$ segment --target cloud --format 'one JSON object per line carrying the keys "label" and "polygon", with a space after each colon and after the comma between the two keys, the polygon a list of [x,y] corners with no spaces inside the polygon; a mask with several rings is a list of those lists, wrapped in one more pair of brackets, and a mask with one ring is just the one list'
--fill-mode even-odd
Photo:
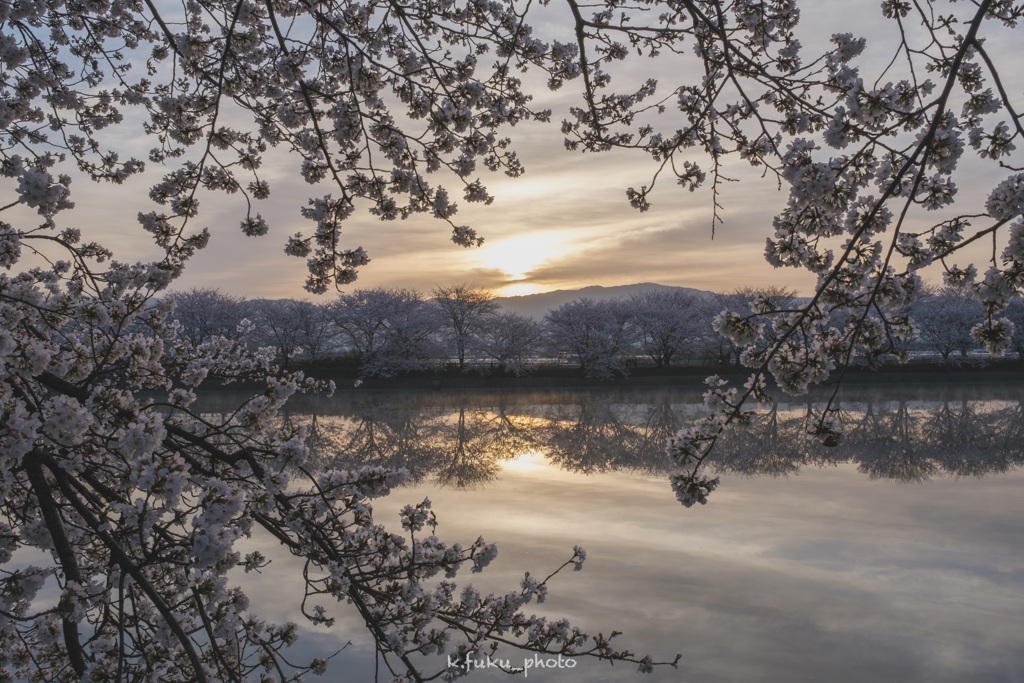
{"label": "cloud", "polygon": [[[771,219],[785,204],[786,196],[770,173],[727,158],[722,174],[741,182],[721,181],[713,197],[710,161],[697,151],[688,157],[709,172],[707,186],[692,194],[676,185],[667,169],[655,182],[659,162],[637,149],[585,154],[566,150],[559,124],[581,100],[582,84],[578,78],[551,93],[541,73],[522,74],[527,90],[534,94],[533,108],[553,110],[551,123],[525,122],[504,130],[527,170],[523,177],[514,179],[480,169],[479,176],[496,198],[490,207],[461,202],[460,180],[439,172],[429,180],[446,186],[461,206],[455,222],[475,227],[486,239],[484,249],[466,250],[451,244],[449,225],[424,216],[384,224],[360,209],[344,228],[341,248],[364,247],[372,259],[354,286],[397,286],[427,289],[436,284],[472,280],[497,288],[511,282],[555,289],[649,281],[721,290],[738,286],[785,285],[809,292],[814,284],[812,276],[792,270],[774,270],[762,262],[763,242],[772,232]],[[281,253],[286,236],[312,227],[298,213],[309,197],[338,192],[327,183],[312,187],[298,176],[299,160],[283,147],[269,150],[259,174],[272,183],[271,199],[253,205],[271,224],[271,233],[260,240],[246,240],[237,229],[246,207],[240,196],[204,195],[196,229],[208,225],[214,235],[209,248],[194,260],[177,286],[213,286],[245,296],[303,296],[304,264]],[[74,199],[80,204],[74,220],[87,230],[86,236],[115,247],[120,260],[151,258],[159,254],[135,222],[135,212],[162,209],[148,200],[148,185],[166,170],[152,164],[145,178],[95,192],[87,181],[76,181]],[[885,70],[899,37],[896,24],[881,21],[879,6],[851,13],[843,0],[827,0],[802,5],[799,36],[807,56],[828,48],[833,32],[848,31],[868,37],[867,49],[857,65],[868,80]],[[659,81],[658,94],[668,108],[663,115],[643,114],[668,131],[683,123],[673,105],[673,88],[685,80],[699,80],[700,71],[689,72],[696,58],[688,52],[659,59],[633,58],[608,66],[614,78],[610,92],[630,92],[649,77]],[[982,210],[987,190],[1002,170],[971,161],[973,150],[963,159],[958,202],[965,211]],[[129,123],[111,131],[118,148],[143,158],[153,141],[141,133],[141,113],[128,112]],[[535,31],[539,37],[566,37],[567,8],[558,4],[537,8]],[[501,259],[493,250],[527,236],[534,241],[532,259]],[[652,209],[642,214],[628,206],[626,188],[653,185]],[[990,54],[1013,54],[1016,36],[1007,31],[985,38]],[[1008,92],[1020,92],[1024,71],[1001,74]],[[247,113],[229,110],[225,122],[248,126]],[[724,224],[714,224],[715,240],[710,239],[715,201]],[[901,77],[898,61],[879,83]],[[987,258],[980,243],[964,260]],[[917,41],[919,27],[907,25],[908,37]],[[915,217],[912,229],[936,213]]]}
{"label": "cloud", "polygon": [[[891,484],[866,482],[851,464],[838,470],[804,468],[796,479],[729,478],[706,508],[680,509],[663,480],[618,473],[574,477],[553,467],[504,473],[501,485],[474,492],[439,491],[432,487],[398,491],[396,498],[412,500],[430,493],[443,537],[462,538],[482,532],[500,547],[499,559],[481,578],[491,591],[516,582],[524,569],[541,575],[562,562],[575,543],[588,549],[589,558],[582,574],[560,577],[543,607],[548,615],[567,615],[586,629],[622,629],[619,645],[665,658],[683,652],[682,671],[657,671],[653,680],[833,680],[837,681],[983,679],[1021,665],[1021,599],[1010,597],[1021,572],[988,574],[981,566],[1000,565],[1010,553],[1000,537],[973,526],[980,513],[973,502],[997,481],[972,481],[970,493],[959,488],[968,482],[941,481],[930,487],[905,487],[895,496]],[[611,672],[590,668],[590,679],[613,680]]]}

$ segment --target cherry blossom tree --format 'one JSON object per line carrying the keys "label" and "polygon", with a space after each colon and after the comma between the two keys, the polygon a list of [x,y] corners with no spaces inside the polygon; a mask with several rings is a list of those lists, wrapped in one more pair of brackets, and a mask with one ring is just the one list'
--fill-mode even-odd
{"label": "cherry blossom tree", "polygon": [[[568,53],[553,68],[547,45],[533,37],[515,6],[433,3],[254,3],[247,0],[201,0],[187,3],[23,1],[0,2],[0,175],[9,200],[0,204],[0,345],[0,663],[7,678],[26,681],[135,680],[186,681],[291,680],[326,669],[326,658],[294,663],[284,652],[296,639],[297,625],[267,623],[236,584],[239,571],[259,571],[268,561],[258,550],[243,554],[237,542],[253,533],[273,540],[301,561],[302,611],[312,624],[331,625],[337,609],[354,609],[370,631],[382,673],[403,681],[455,674],[438,653],[460,660],[501,647],[632,662],[649,671],[653,660],[615,648],[607,637],[523,611],[546,595],[549,577],[528,575],[511,591],[489,595],[453,581],[460,569],[479,572],[495,556],[496,549],[479,538],[466,546],[438,540],[429,500],[405,507],[397,533],[374,520],[372,501],[403,481],[403,472],[384,468],[321,469],[310,466],[306,427],[276,419],[287,398],[300,391],[329,392],[332,386],[278,369],[271,350],[250,351],[242,342],[253,323],[193,340],[182,337],[164,293],[210,236],[195,224],[202,201],[215,192],[239,197],[241,232],[259,236],[270,228],[257,209],[272,189],[261,168],[271,147],[297,157],[295,169],[306,181],[333,185],[301,208],[313,231],[289,237],[285,251],[308,260],[310,292],[349,282],[368,258],[362,249],[340,243],[342,224],[359,208],[388,220],[423,212],[449,224],[459,245],[480,243],[472,229],[454,223],[455,203],[426,174],[446,169],[469,201],[489,202],[475,165],[517,176],[522,170],[498,127],[547,114],[533,111],[515,69],[536,63],[554,72],[575,67]],[[127,218],[113,210],[105,220],[138,223],[160,251],[152,262],[125,263],[74,225],[72,186],[84,179],[119,184],[148,168],[159,174],[148,193],[157,208]],[[207,379],[263,387],[232,411],[211,417],[195,408],[197,390]],[[586,552],[576,548],[561,569],[581,567]]]}
{"label": "cherry blossom tree", "polygon": [[234,334],[240,322],[252,314],[248,302],[240,298],[225,294],[216,289],[204,288],[193,288],[188,290],[170,293],[166,297],[175,304],[171,318],[182,326],[179,335],[197,345],[208,341],[217,336],[226,336]]}
{"label": "cherry blossom tree", "polygon": [[440,350],[435,333],[440,322],[437,311],[417,291],[404,289],[373,288],[357,290],[350,294],[344,294],[334,301],[332,319],[345,346],[359,357],[361,370],[364,375],[389,377],[403,371],[423,369],[440,357]]}
{"label": "cherry blossom tree", "polygon": [[[236,551],[236,540],[259,527],[302,560],[308,618],[326,625],[337,602],[351,604],[371,630],[384,670],[412,681],[446,673],[420,657],[443,651],[461,657],[497,646],[631,661],[648,671],[653,663],[560,621],[525,614],[526,603],[544,597],[548,581],[526,575],[518,590],[487,596],[451,582],[460,566],[480,570],[495,553],[489,544],[447,545],[435,538],[428,502],[405,508],[401,535],[374,522],[371,501],[403,480],[401,473],[379,468],[311,470],[302,425],[282,426],[273,418],[291,393],[330,388],[276,368],[267,352],[250,352],[228,334],[194,344],[179,338],[167,304],[157,300],[210,237],[195,221],[211,192],[237,197],[241,232],[261,236],[271,227],[258,210],[273,188],[262,166],[269,152],[293,159],[296,172],[317,189],[300,209],[310,227],[287,238],[285,252],[307,260],[311,293],[351,282],[370,256],[340,239],[345,222],[362,210],[388,221],[424,213],[442,222],[461,246],[481,242],[473,228],[458,223],[450,185],[469,203],[492,200],[477,171],[524,172],[505,130],[518,122],[551,118],[531,103],[530,84],[577,84],[583,96],[560,126],[567,147],[591,153],[623,147],[652,157],[652,177],[626,192],[629,203],[644,211],[663,176],[692,191],[707,184],[718,220],[732,159],[754,165],[789,193],[764,249],[770,264],[807,270],[818,278],[812,296],[780,307],[767,300],[718,317],[715,328],[739,346],[751,376],[741,388],[708,378],[708,417],[675,435],[670,448],[681,471],[671,481],[683,504],[703,503],[718,484],[700,469],[726,426],[747,417],[749,399],[764,399],[769,374],[787,392],[839,378],[853,356],[886,353],[914,331],[905,311],[930,266],[985,309],[972,337],[995,354],[1007,349],[1014,327],[1002,313],[1024,280],[1024,169],[1017,146],[1024,133],[1014,43],[1024,5],[1012,0],[882,0],[881,17],[893,37],[881,62],[868,59],[867,40],[837,27],[828,44],[814,52],[821,27],[803,27],[797,0],[663,0],[458,2],[437,0],[258,3],[242,0],[80,2],[16,0],[0,3],[0,173],[7,196],[0,225],[0,491],[0,658],[9,677],[21,680],[281,680],[300,675],[282,656],[296,628],[262,622],[229,577],[238,568],[257,572],[266,558]],[[158,174],[148,194],[157,207],[133,217],[161,251],[150,263],[124,263],[70,222],[73,181],[121,182],[147,169]],[[264,389],[220,421],[192,411],[196,389],[206,379],[258,381]],[[664,60],[671,82],[636,81],[618,67],[625,59]],[[810,428],[827,445],[838,439],[839,424],[826,407]],[[41,562],[7,569],[8,561],[34,548]],[[986,246],[980,268],[962,262],[971,246]],[[539,36],[533,25],[565,29],[565,35]],[[545,21],[560,6],[570,22]],[[848,313],[841,329],[829,324],[839,310]],[[565,566],[579,566],[585,555],[577,549]]]}
{"label": "cherry blossom tree", "polygon": [[262,299],[252,302],[252,312],[256,326],[254,334],[259,343],[275,348],[276,357],[285,368],[293,358],[303,357],[315,362],[322,358],[332,343],[335,335],[329,310],[326,305],[308,301],[285,299],[272,300]]}
{"label": "cherry blossom tree", "polygon": [[292,318],[298,333],[298,343],[301,350],[300,357],[315,363],[323,358],[334,348],[336,332],[332,324],[329,305],[323,302],[299,300],[294,302],[294,312]]}
{"label": "cherry blossom tree", "polygon": [[259,344],[273,349],[275,360],[287,369],[292,358],[302,351],[295,316],[298,302],[287,299],[272,300],[260,299],[253,302],[254,332]]}
{"label": "cherry blossom tree", "polygon": [[1024,299],[1018,298],[1013,298],[1008,304],[1005,314],[1013,326],[1013,334],[1011,340],[1011,346],[1013,350],[1017,355],[1018,360],[1024,359]]}
{"label": "cherry blossom tree", "polygon": [[433,301],[439,310],[444,321],[451,343],[454,347],[460,370],[465,370],[467,348],[471,346],[499,307],[495,300],[496,296],[493,292],[464,283],[443,287],[438,287],[433,290]]}
{"label": "cherry blossom tree", "polygon": [[681,290],[649,290],[629,298],[629,306],[632,310],[631,324],[639,333],[641,349],[660,367],[668,366],[683,353],[685,349],[694,347],[699,331],[700,302],[695,294]]}
{"label": "cherry blossom tree", "polygon": [[528,371],[528,361],[536,356],[541,347],[543,336],[543,326],[535,320],[516,312],[500,312],[490,317],[479,338],[479,348],[484,358],[493,362],[501,371],[519,376]]}
{"label": "cherry blossom tree", "polygon": [[939,353],[944,361],[948,361],[952,352],[959,352],[960,358],[966,358],[969,352],[978,345],[972,334],[972,330],[984,320],[985,313],[982,304],[962,291],[945,289],[933,294],[921,297],[912,305],[910,313],[912,322],[919,331],[919,340],[932,350]]}
{"label": "cherry blossom tree", "polygon": [[[748,314],[725,312],[716,320],[716,329],[743,349],[739,358],[751,373],[741,388],[715,378],[708,379],[707,403],[713,414],[677,435],[670,446],[682,470],[672,481],[682,503],[704,502],[718,482],[701,473],[702,464],[727,426],[747,416],[749,399],[766,399],[767,376],[785,391],[801,393],[812,384],[841,379],[852,358],[877,355],[899,348],[914,332],[905,311],[931,265],[948,285],[964,288],[984,306],[985,318],[972,332],[976,342],[997,354],[1008,346],[1013,327],[1002,313],[1024,274],[1024,171],[1016,146],[1024,131],[1010,48],[1024,5],[994,0],[966,3],[908,0],[884,0],[880,15],[893,39],[873,48],[885,58],[868,59],[868,40],[836,27],[827,48],[808,54],[804,47],[817,37],[802,28],[796,0],[773,2],[685,2],[648,13],[649,3],[611,0],[589,9],[571,0],[586,101],[563,126],[572,147],[592,152],[618,147],[644,151],[655,161],[651,180],[627,192],[634,207],[647,210],[656,182],[666,175],[690,190],[710,184],[717,221],[731,157],[760,168],[789,192],[788,203],[775,218],[764,255],[772,266],[807,270],[818,278],[813,296],[782,308],[763,301]],[[653,78],[626,92],[612,93],[613,65],[633,53],[670,56],[681,73],[702,75],[663,86]],[[974,266],[957,263],[969,245],[990,241],[982,276]],[[828,443],[839,438],[839,426],[826,407],[811,430]],[[836,310],[848,314],[842,329],[828,325]]]}
{"label": "cherry blossom tree", "polygon": [[701,332],[696,336],[696,341],[705,359],[724,365],[732,364],[741,365],[741,356],[745,347],[727,336],[719,333],[717,320],[723,315],[734,316],[742,318],[756,316],[755,310],[790,308],[795,300],[795,292],[786,288],[769,286],[760,288],[743,287],[724,293],[718,293],[698,303],[698,315],[701,320]]}
{"label": "cherry blossom tree", "polygon": [[631,348],[634,337],[629,325],[629,309],[625,302],[617,300],[599,301],[588,298],[579,298],[550,311],[544,318],[546,342],[554,354],[567,353],[578,363],[585,376],[606,379],[618,374],[626,374],[628,370],[625,357]]}

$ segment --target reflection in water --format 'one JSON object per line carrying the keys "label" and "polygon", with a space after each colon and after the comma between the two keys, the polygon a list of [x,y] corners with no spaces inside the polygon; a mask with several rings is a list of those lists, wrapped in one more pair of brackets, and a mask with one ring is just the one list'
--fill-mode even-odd
{"label": "reflection in water", "polygon": [[1024,412],[1021,401],[940,400],[928,401],[902,399],[890,401],[855,401],[837,403],[836,416],[846,435],[835,447],[825,446],[807,432],[816,424],[818,406],[812,403],[801,406],[775,406],[754,418],[748,426],[735,430],[724,442],[712,465],[720,471],[753,474],[782,475],[799,471],[805,465],[823,466],[849,462],[873,479],[890,479],[907,482],[924,481],[934,476],[976,476],[1007,471],[1024,463],[1024,451],[1019,440]]}
{"label": "reflection in water", "polygon": [[[775,410],[755,421],[746,440],[747,454],[763,449],[755,458],[773,460],[776,465],[796,472],[801,464],[824,465],[850,461],[873,479],[891,479],[908,482],[924,481],[934,476],[976,476],[1005,472],[1022,464],[1024,453],[1019,439],[1024,415],[1021,401],[982,401],[961,398],[957,400],[913,401],[909,400],[854,402],[838,405],[837,417],[846,434],[836,448],[826,448],[806,433],[813,424],[813,405],[802,416],[791,410],[789,418],[779,419]],[[768,466],[752,468],[751,473],[776,473]],[[728,457],[719,459],[724,464]]]}
{"label": "reflection in water", "polygon": [[[586,474],[610,471],[668,473],[674,467],[664,451],[668,437],[704,410],[698,395],[692,393],[588,391],[571,393],[476,393],[403,395],[379,392],[294,403],[283,419],[303,419],[311,424],[311,444],[325,466],[377,465],[407,468],[414,482],[432,481],[458,489],[494,483],[505,463],[528,453],[539,453],[564,471]],[[970,397],[962,388],[948,397],[929,387],[926,398],[912,392],[895,398],[884,398],[866,391],[851,391],[832,407],[846,435],[837,445],[826,446],[809,434],[824,404],[811,399],[801,403],[776,404],[756,414],[747,425],[736,427],[719,443],[709,467],[723,474],[786,476],[804,468],[853,463],[870,478],[915,482],[938,476],[976,476],[1007,471],[1022,464],[1021,436],[1024,432],[1024,392],[995,400]]]}
{"label": "reflection in water", "polygon": [[[429,496],[439,517],[441,537],[469,542],[481,534],[500,548],[494,565],[473,580],[482,590],[502,590],[522,579],[523,571],[543,572],[561,564],[576,543],[590,554],[584,571],[559,582],[543,611],[568,616],[596,629],[610,625],[625,631],[622,642],[665,656],[683,651],[679,670],[664,669],[642,678],[631,668],[581,664],[577,670],[530,674],[529,679],[549,683],[790,681],[856,683],[867,680],[935,681],[1019,681],[1024,664],[1024,551],[1021,547],[1024,473],[978,477],[1021,468],[1024,390],[929,389],[918,391],[903,388],[883,396],[855,389],[844,392],[837,415],[847,435],[832,449],[807,434],[823,404],[813,401],[776,404],[722,441],[713,465],[726,479],[708,506],[685,509],[674,500],[666,475],[672,469],[664,448],[666,437],[704,410],[699,391],[536,393],[356,393],[290,404],[289,418],[315,422],[311,434],[324,464],[373,464],[407,467],[417,483],[375,504],[380,519],[396,523],[401,506]],[[274,561],[252,591],[269,618],[303,621],[284,597],[293,568],[285,552],[268,544],[262,549]],[[373,680],[373,647],[358,640],[333,663],[325,681],[355,683]],[[363,628],[356,615],[340,626],[308,632],[335,649]],[[883,486],[870,480],[924,481],[928,486]],[[468,680],[510,681],[482,672]],[[216,395],[207,395],[206,410],[217,412]]]}

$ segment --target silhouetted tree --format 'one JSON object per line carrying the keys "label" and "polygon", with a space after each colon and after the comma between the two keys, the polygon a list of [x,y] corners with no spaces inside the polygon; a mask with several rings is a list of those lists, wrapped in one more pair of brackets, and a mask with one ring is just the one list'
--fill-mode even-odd
{"label": "silhouetted tree", "polygon": [[455,350],[460,370],[465,369],[467,349],[474,347],[479,336],[488,325],[491,318],[499,308],[495,300],[496,296],[494,292],[463,283],[444,287],[438,287],[433,290],[433,300],[438,309],[450,340]]}

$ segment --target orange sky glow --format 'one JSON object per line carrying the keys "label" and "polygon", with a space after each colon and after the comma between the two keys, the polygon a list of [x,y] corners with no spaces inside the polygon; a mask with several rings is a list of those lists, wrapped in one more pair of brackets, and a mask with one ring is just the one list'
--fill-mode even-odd
{"label": "orange sky glow", "polygon": [[[481,171],[481,179],[496,199],[490,206],[462,204],[455,222],[473,227],[486,239],[483,247],[467,249],[452,244],[448,225],[425,216],[384,223],[364,211],[354,214],[343,234],[343,248],[363,246],[372,258],[355,283],[342,288],[403,287],[428,292],[439,284],[470,283],[506,296],[598,285],[608,286],[647,282],[719,291],[773,285],[790,287],[805,295],[814,291],[814,278],[807,272],[772,268],[763,258],[765,240],[772,232],[772,216],[784,206],[787,197],[774,178],[731,158],[724,172],[739,182],[724,182],[720,188],[721,219],[712,236],[713,197],[709,186],[692,193],[665,179],[655,189],[650,210],[642,214],[628,205],[625,188],[649,184],[655,165],[649,157],[622,151],[586,155],[565,150],[558,123],[580,99],[580,83],[571,82],[555,95],[537,88],[538,105],[553,107],[552,123],[524,123],[505,131],[526,168],[524,177],[513,179]],[[255,206],[272,227],[263,238],[244,238],[237,229],[245,208],[235,197],[204,197],[196,227],[209,226],[212,236],[209,247],[193,259],[175,288],[208,287],[244,297],[310,298],[303,288],[305,262],[282,253],[286,236],[310,227],[298,213],[306,198],[332,191],[328,187],[309,187],[298,175],[296,158],[274,151],[265,159],[264,174],[271,182],[271,197]],[[86,180],[77,181],[72,192],[78,208],[64,219],[86,230],[86,235],[112,247],[120,260],[153,258],[159,255],[135,220],[136,213],[155,209],[148,197],[153,171],[119,186],[94,186]],[[808,55],[835,30],[869,36],[867,59],[883,62],[889,48],[877,27],[880,11],[877,2],[861,13],[850,13],[848,2],[827,0],[802,7]],[[678,73],[663,64],[635,58],[626,77],[634,79],[661,72],[666,93],[681,81]],[[121,146],[149,148],[139,127],[126,122],[118,133]],[[450,177],[434,179],[460,195]],[[1011,74],[1012,86],[1018,87],[1022,74]],[[671,128],[671,113],[661,123]],[[707,159],[694,158],[707,168]]]}

